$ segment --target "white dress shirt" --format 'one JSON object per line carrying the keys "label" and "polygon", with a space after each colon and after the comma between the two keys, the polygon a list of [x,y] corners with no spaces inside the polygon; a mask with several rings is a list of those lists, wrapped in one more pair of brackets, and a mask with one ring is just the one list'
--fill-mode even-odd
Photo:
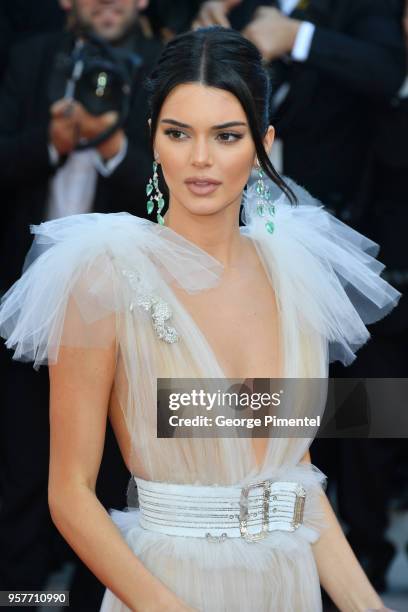
{"label": "white dress shirt", "polygon": [[[81,151],[74,151],[68,157],[64,165],[59,168],[49,182],[46,221],[70,215],[91,212],[96,189],[98,173],[105,177],[110,176],[126,155],[128,143],[126,137],[124,143],[118,153],[112,158],[105,162],[96,149],[92,148]],[[51,143],[48,148],[51,163],[57,165],[60,156]]]}
{"label": "white dress shirt", "polygon": [[[311,22],[303,21],[299,28],[291,54],[291,57],[297,61],[305,61],[308,57],[314,33],[316,27]],[[280,7],[283,14],[289,15],[293,12],[299,2],[296,0],[280,0]]]}

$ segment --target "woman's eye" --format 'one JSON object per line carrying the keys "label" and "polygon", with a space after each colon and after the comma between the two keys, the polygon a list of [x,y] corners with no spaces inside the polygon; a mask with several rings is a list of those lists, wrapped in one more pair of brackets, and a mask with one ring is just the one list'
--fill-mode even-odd
{"label": "woman's eye", "polygon": [[183,139],[182,136],[186,136],[183,131],[172,129],[167,129],[169,130],[165,130],[165,134],[169,136],[172,139],[177,140],[181,140]]}
{"label": "woman's eye", "polygon": [[218,136],[222,142],[228,143],[233,142],[242,138],[243,136],[242,134],[229,132],[224,132],[226,133],[222,133],[218,134]]}
{"label": "woman's eye", "polygon": [[[228,132],[219,133],[216,137],[219,140],[224,143],[231,143],[243,137],[243,134],[237,133]],[[170,139],[175,140],[184,140],[189,137],[187,134],[180,130],[174,129],[166,129],[164,133],[169,136]]]}

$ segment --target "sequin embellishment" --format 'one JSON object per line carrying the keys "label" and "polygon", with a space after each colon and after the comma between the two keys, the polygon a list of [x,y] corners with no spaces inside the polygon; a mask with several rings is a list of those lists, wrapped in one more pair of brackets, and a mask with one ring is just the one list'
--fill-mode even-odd
{"label": "sequin embellishment", "polygon": [[172,311],[168,303],[160,297],[151,293],[147,292],[143,285],[142,280],[139,273],[127,270],[122,270],[122,274],[127,278],[130,285],[136,295],[136,302],[131,301],[129,307],[130,311],[133,311],[135,304],[151,314],[152,324],[158,338],[168,343],[176,343],[180,338],[179,334],[175,328],[166,324],[172,317]]}

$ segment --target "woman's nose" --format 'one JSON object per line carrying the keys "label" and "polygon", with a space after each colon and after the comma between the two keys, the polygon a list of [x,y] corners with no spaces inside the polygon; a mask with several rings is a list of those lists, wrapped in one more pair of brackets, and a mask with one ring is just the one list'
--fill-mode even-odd
{"label": "woman's nose", "polygon": [[193,144],[192,155],[192,164],[200,167],[210,165],[212,164],[210,147],[206,138],[197,138]]}

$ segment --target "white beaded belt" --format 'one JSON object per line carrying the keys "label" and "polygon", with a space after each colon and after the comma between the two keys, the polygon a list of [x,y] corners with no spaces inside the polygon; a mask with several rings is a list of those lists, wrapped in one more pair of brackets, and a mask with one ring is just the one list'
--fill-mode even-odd
{"label": "white beaded belt", "polygon": [[243,487],[214,485],[206,486],[148,481],[134,476],[137,485],[140,513],[140,524],[143,528],[170,535],[205,537],[210,541],[218,542],[230,537],[241,537],[248,541],[255,541],[265,538],[269,532],[277,530],[294,531],[302,524],[306,492],[303,486],[296,482],[266,480],[250,484]]}

